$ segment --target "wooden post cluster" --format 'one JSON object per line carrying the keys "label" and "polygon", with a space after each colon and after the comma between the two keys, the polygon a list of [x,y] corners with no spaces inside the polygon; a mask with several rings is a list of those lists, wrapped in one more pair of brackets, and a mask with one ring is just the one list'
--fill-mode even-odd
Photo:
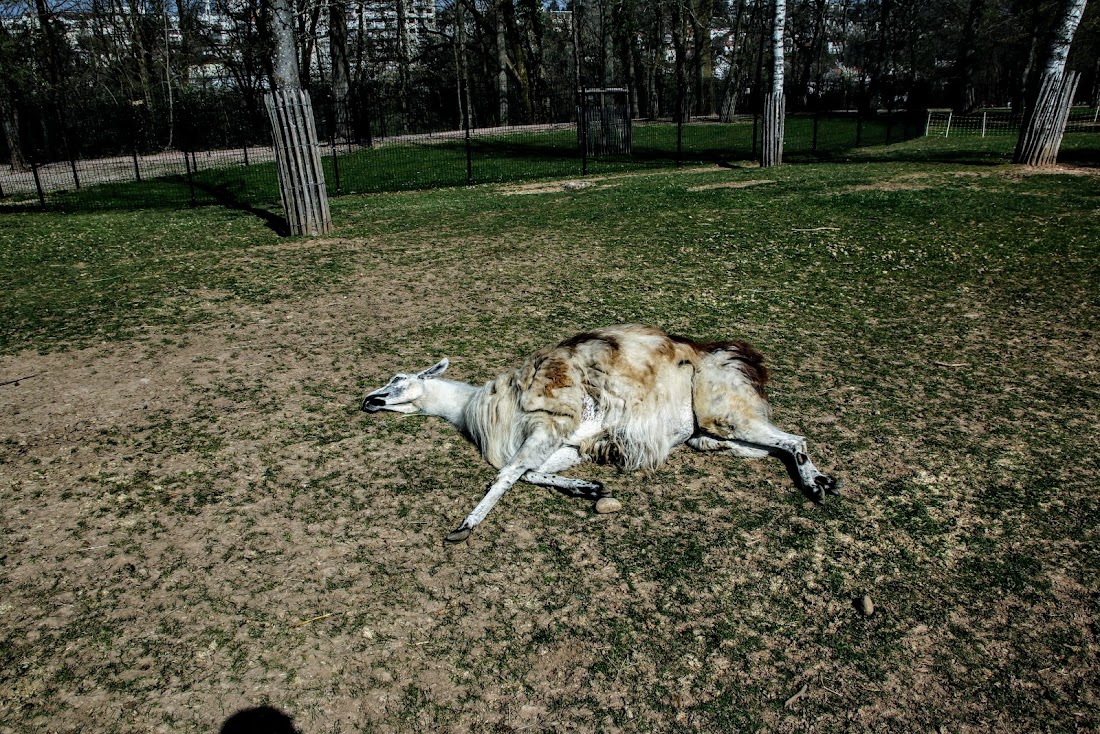
{"label": "wooden post cluster", "polygon": [[1079,79],[1077,71],[1063,74],[1044,74],[1034,108],[1029,112],[1019,139],[1015,157],[1015,163],[1032,166],[1049,166],[1055,163],[1063,137],[1072,103]]}
{"label": "wooden post cluster", "polygon": [[274,135],[274,147],[283,205],[291,235],[322,235],[331,232],[332,224],[311,101],[307,91],[297,88],[275,90],[264,97]]}
{"label": "wooden post cluster", "polygon": [[766,94],[763,121],[763,130],[760,163],[763,168],[782,164],[785,121],[785,101],[782,89]]}
{"label": "wooden post cluster", "polygon": [[771,92],[765,96],[760,164],[763,168],[782,164],[784,131],[785,126],[784,65],[784,37],[786,18],[786,0],[774,0],[774,14],[772,32],[772,58],[773,64],[771,84]]}

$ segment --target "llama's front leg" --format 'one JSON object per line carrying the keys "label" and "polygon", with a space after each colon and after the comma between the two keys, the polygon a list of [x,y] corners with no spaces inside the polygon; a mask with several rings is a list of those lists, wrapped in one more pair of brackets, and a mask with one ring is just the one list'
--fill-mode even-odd
{"label": "llama's front leg", "polygon": [[529,471],[537,470],[561,445],[561,441],[553,437],[548,430],[542,429],[536,431],[529,436],[511,461],[499,471],[496,479],[490,486],[484,497],[456,530],[446,536],[445,540],[449,543],[457,543],[466,540],[474,528],[480,524],[504,494]]}
{"label": "llama's front leg", "polygon": [[560,476],[556,474],[583,462],[576,445],[565,444],[557,450],[535,471],[528,471],[521,480],[535,485],[551,487],[576,496],[583,496],[595,499],[606,496],[607,492],[602,483]]}

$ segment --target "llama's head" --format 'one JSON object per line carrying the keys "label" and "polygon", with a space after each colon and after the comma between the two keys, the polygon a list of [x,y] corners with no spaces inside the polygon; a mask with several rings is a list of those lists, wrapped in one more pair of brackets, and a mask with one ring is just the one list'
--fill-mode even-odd
{"label": "llama's head", "polygon": [[390,411],[411,414],[420,412],[421,408],[419,402],[426,393],[425,382],[442,375],[450,363],[445,357],[437,364],[417,374],[398,373],[384,386],[366,395],[361,406],[362,410],[368,412]]}

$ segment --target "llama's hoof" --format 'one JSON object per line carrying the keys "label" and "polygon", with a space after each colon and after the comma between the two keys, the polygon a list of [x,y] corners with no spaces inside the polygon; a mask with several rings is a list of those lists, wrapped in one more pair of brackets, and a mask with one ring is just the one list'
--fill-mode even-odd
{"label": "llama's hoof", "polygon": [[595,487],[591,495],[598,499],[610,496],[611,492],[602,482],[593,482]]}
{"label": "llama's hoof", "polygon": [[471,528],[463,526],[448,534],[445,538],[445,543],[452,544],[460,543],[466,541],[469,537],[472,531]]}
{"label": "llama's hoof", "polygon": [[811,488],[815,496],[819,499],[823,499],[825,494],[834,495],[840,495],[838,482],[834,478],[827,475],[820,475],[814,478],[814,487]]}

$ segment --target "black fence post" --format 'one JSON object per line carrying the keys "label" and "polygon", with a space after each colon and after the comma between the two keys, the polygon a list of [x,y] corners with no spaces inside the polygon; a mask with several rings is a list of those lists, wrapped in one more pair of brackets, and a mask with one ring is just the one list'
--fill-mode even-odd
{"label": "black fence post", "polygon": [[820,116],[820,111],[815,111],[813,115],[812,140],[812,144],[811,149],[812,153],[816,155],[818,150],[819,118]]}
{"label": "black fence post", "polygon": [[677,166],[681,166],[683,163],[683,110],[682,108],[678,111],[677,128],[676,159],[675,162]]}
{"label": "black fence post", "polygon": [[588,172],[588,150],[589,146],[588,137],[588,124],[587,93],[583,83],[580,90],[580,101],[579,110],[580,114],[578,122],[579,127],[578,129],[582,151],[582,176],[586,176]]}
{"label": "black fence post", "polygon": [[863,126],[863,116],[857,108],[856,115],[857,118],[855,147],[859,148],[862,144]]}
{"label": "black fence post", "polygon": [[341,193],[341,186],[339,160],[337,150],[337,126],[338,104],[337,100],[333,99],[329,103],[330,117],[329,121],[330,143],[334,175],[334,191],[337,196]]}
{"label": "black fence post", "polygon": [[[372,105],[371,84],[367,82],[364,95],[364,102],[360,107],[360,114],[365,121],[366,133],[366,148],[373,148],[373,136],[371,114]],[[365,111],[363,108],[365,105]]]}
{"label": "black fence post", "polygon": [[190,198],[190,204],[192,207],[196,206],[196,199],[193,173],[193,169],[188,151],[184,150],[183,153]]}
{"label": "black fence post", "polygon": [[136,182],[142,182],[139,161],[139,123],[137,119],[138,114],[136,109],[132,109],[132,127],[133,131],[132,138],[133,142],[132,147],[132,159]]}
{"label": "black fence post", "polygon": [[464,143],[464,147],[466,167],[466,185],[473,185],[472,149],[469,101],[468,79],[462,79],[463,96],[460,101],[463,111]]}
{"label": "black fence post", "polygon": [[35,183],[38,196],[40,203],[43,207],[46,205],[46,199],[45,194],[40,177],[36,160],[32,158],[31,164],[33,176]]}
{"label": "black fence post", "polygon": [[79,191],[81,188],[81,184],[75,155],[67,117],[62,109],[60,113],[63,130],[63,140],[70,165],[75,190]]}
{"label": "black fence post", "polygon": [[754,160],[758,158],[758,146],[759,124],[760,121],[758,112],[754,108],[753,115],[752,146],[752,156]]}
{"label": "black fence post", "polygon": [[683,162],[683,131],[685,112],[685,95],[684,82],[681,75],[678,70],[677,75],[677,123],[676,166],[681,166]]}

